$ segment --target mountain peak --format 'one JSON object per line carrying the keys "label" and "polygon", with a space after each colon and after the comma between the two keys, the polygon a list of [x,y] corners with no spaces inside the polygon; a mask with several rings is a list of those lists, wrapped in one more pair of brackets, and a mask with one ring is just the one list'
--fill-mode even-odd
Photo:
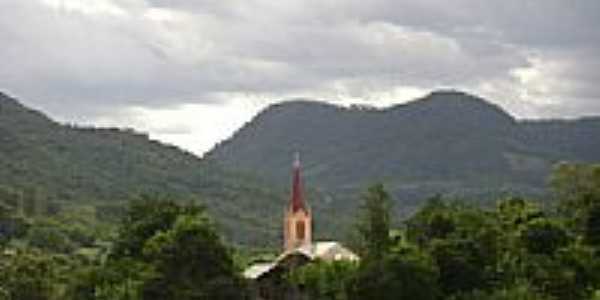
{"label": "mountain peak", "polygon": [[478,122],[495,121],[505,123],[514,123],[515,119],[507,112],[499,106],[478,96],[456,90],[436,90],[427,95],[406,104],[397,106],[397,110],[403,111],[418,112],[428,114],[432,114],[449,119],[455,118],[466,119],[473,119]]}
{"label": "mountain peak", "polygon": [[437,89],[439,90],[434,90],[429,93],[427,97],[442,97],[440,96],[449,97],[453,96],[458,97],[466,97],[482,99],[474,95],[460,90],[454,89]]}
{"label": "mountain peak", "polygon": [[425,101],[445,103],[461,104],[466,105],[466,104],[479,105],[491,107],[501,110],[498,106],[478,96],[465,92],[457,90],[450,89],[448,90],[437,90],[433,91],[424,97],[416,100],[419,101]]}
{"label": "mountain peak", "polygon": [[324,101],[322,101],[311,99],[299,98],[291,99],[275,103],[269,106],[266,110],[289,109],[307,109],[305,108],[314,109],[338,109],[339,107],[333,104],[328,103]]}

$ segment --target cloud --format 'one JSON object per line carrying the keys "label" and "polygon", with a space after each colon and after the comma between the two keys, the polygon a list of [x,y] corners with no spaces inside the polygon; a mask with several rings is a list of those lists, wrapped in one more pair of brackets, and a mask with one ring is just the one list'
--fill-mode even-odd
{"label": "cloud", "polygon": [[215,142],[228,138],[234,131],[240,127],[263,107],[246,99],[237,99],[235,95],[230,95],[230,100],[225,100],[218,105],[212,104],[189,104],[174,106],[168,109],[162,109],[139,107],[133,107],[123,110],[118,113],[104,116],[94,120],[93,126],[110,127],[127,125],[137,130],[150,133],[151,138],[176,145],[195,153],[201,154],[213,147]]}
{"label": "cloud", "polygon": [[[60,119],[73,122],[109,124],[141,128],[170,141],[186,135],[184,147],[198,149],[207,147],[191,146],[194,134],[200,135],[199,116],[214,123],[216,114],[225,119],[239,118],[234,124],[242,124],[251,116],[236,109],[254,112],[272,102],[294,97],[315,98],[343,104],[357,102],[381,105],[404,101],[438,87],[454,87],[481,94],[521,117],[555,117],[600,114],[599,99],[600,59],[597,54],[600,47],[600,3],[596,1],[485,1],[461,0],[450,2],[438,0],[408,1],[373,0],[368,2],[355,0],[315,1],[296,0],[276,1],[257,0],[239,1],[127,0],[8,0],[0,3],[0,87]],[[163,127],[149,126],[173,118],[179,123]],[[214,144],[216,137],[199,137],[204,145]],[[185,111],[194,110],[194,117]]]}

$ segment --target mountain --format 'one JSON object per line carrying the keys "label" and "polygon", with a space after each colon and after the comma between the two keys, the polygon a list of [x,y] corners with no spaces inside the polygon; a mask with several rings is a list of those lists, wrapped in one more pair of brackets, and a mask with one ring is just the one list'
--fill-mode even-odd
{"label": "mountain", "polygon": [[255,173],[273,181],[285,179],[293,152],[299,151],[303,157],[307,185],[319,191],[322,195],[312,201],[333,211],[348,211],[356,206],[358,191],[374,181],[382,181],[394,195],[400,213],[408,213],[425,198],[437,194],[442,194],[477,199],[491,199],[507,193],[542,197],[547,190],[546,181],[554,163],[564,160],[588,162],[600,162],[600,139],[594,138],[600,136],[600,118],[589,118],[569,121],[563,120],[518,121],[500,108],[479,97],[456,91],[436,91],[418,100],[384,109],[370,109],[362,107],[342,107],[311,101],[292,101],[270,106],[227,140],[216,146],[206,157],[225,166],[232,166]]}
{"label": "mountain", "polygon": [[37,111],[26,108],[13,98],[0,93],[0,192],[10,192],[18,198],[34,198],[44,204],[57,203],[62,205],[83,204],[99,207],[106,205],[121,204],[140,193],[166,195],[184,201],[198,198],[217,219],[228,237],[238,243],[256,245],[274,244],[279,238],[278,222],[286,197],[281,190],[246,175],[225,169],[172,146],[168,146],[151,140],[145,135],[130,130],[90,128],[80,128],[59,124]]}
{"label": "mountain", "polygon": [[600,118],[569,120],[517,120],[499,108],[480,98],[460,92],[440,91],[409,103],[382,109],[359,107],[346,108],[313,101],[293,101],[274,105],[263,111],[226,141],[218,145],[202,159],[180,149],[151,140],[148,136],[128,129],[74,127],[55,122],[39,112],[23,106],[15,99],[0,93],[0,203],[5,194],[63,205],[88,205],[100,210],[105,206],[120,205],[139,193],[166,194],[182,201],[198,198],[221,225],[226,236],[236,243],[257,246],[274,246],[279,241],[282,210],[286,201],[293,153],[297,151],[301,153],[308,200],[314,212],[317,238],[342,238],[352,221],[360,191],[373,182],[381,180],[394,195],[398,212],[405,215],[411,212],[427,197],[439,193],[480,200],[508,193],[541,196],[546,192],[546,179],[554,163],[564,160],[590,162],[600,161],[600,126]]}

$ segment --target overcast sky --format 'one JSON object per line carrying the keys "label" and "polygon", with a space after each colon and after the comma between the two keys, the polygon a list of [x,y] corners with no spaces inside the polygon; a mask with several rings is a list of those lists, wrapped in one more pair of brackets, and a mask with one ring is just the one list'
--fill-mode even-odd
{"label": "overcast sky", "polygon": [[271,0],[208,1],[168,0],[0,0],[0,89],[64,122],[129,127],[148,132],[155,138],[200,154],[230,134],[268,104],[292,98],[313,98],[341,104],[362,103],[385,106],[419,97],[437,88],[454,88],[478,94],[500,105],[520,118],[571,117],[600,114],[600,1],[592,0],[503,0],[499,1],[463,0],[397,0],[299,1]]}

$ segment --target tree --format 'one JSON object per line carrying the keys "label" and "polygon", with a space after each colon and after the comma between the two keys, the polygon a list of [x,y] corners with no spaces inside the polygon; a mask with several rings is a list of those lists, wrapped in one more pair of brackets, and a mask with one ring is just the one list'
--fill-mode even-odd
{"label": "tree", "polygon": [[600,164],[560,164],[555,169],[553,173],[551,182],[556,196],[560,201],[560,205],[561,213],[577,236],[582,236],[585,241],[595,247],[600,247]]}
{"label": "tree", "polygon": [[[404,246],[404,239],[400,238],[395,240],[391,238],[390,199],[382,184],[377,184],[368,188],[366,193],[363,197],[362,215],[359,221],[358,231],[363,245],[363,256],[356,274],[351,280],[348,286],[348,293],[349,299],[378,299],[382,300],[391,299],[437,299],[440,294],[437,285],[438,272],[429,256],[427,260],[420,251],[410,251],[417,249]],[[400,245],[392,245],[394,240]]]}
{"label": "tree", "polygon": [[139,199],[132,201],[129,206],[118,231],[118,237],[111,255],[117,257],[142,257],[145,242],[159,232],[169,230],[173,225],[178,217],[182,215],[194,215],[199,213],[204,209],[195,205],[189,205],[183,206],[168,198],[161,196],[142,195]]}
{"label": "tree", "polygon": [[550,181],[555,195],[568,209],[570,205],[581,206],[586,206],[592,203],[585,200],[586,195],[600,195],[600,164],[588,164],[560,163],[554,169]]}
{"label": "tree", "polygon": [[382,184],[376,184],[368,188],[367,192],[363,196],[362,216],[359,220],[358,228],[362,249],[363,259],[381,259],[388,251],[391,245],[390,232],[390,212],[391,208],[390,197]]}
{"label": "tree", "polygon": [[144,299],[212,299],[217,300],[224,299],[243,299],[244,289],[241,278],[238,278],[230,250],[223,244],[212,223],[204,214],[198,215],[183,215],[179,217],[171,229],[157,234],[147,241],[144,248],[144,255],[154,265],[155,274],[153,278],[144,284]]}
{"label": "tree", "polygon": [[498,220],[502,229],[508,232],[516,232],[524,225],[531,221],[544,216],[544,214],[536,203],[519,197],[512,197],[505,199],[498,202],[496,211]]}
{"label": "tree", "polygon": [[26,234],[30,225],[26,219],[19,216],[15,216],[7,215],[3,217],[0,216],[0,249],[13,239],[21,238]]}
{"label": "tree", "polygon": [[39,225],[31,227],[28,232],[26,238],[29,243],[29,246],[38,248],[47,251],[55,252],[60,253],[67,253],[71,252],[74,248],[73,244],[66,234],[60,230],[60,228],[46,224],[47,225]]}
{"label": "tree", "polygon": [[[116,240],[115,247],[103,269],[95,271],[96,275],[92,273],[91,280],[96,282],[94,290],[105,298],[111,299],[242,299],[245,291],[244,284],[235,267],[231,251],[223,242],[213,223],[205,213],[203,208],[193,204],[182,205],[172,201],[145,197],[144,199],[132,202],[119,229],[119,235]],[[76,292],[89,293],[89,285],[84,282]]]}
{"label": "tree", "polygon": [[440,292],[437,286],[437,271],[432,264],[418,256],[401,253],[392,253],[380,260],[376,261],[374,260],[362,263],[356,275],[351,284],[349,293],[350,299],[362,300],[363,299],[374,299],[383,300],[408,299],[431,300],[438,299]]}
{"label": "tree", "polygon": [[26,251],[17,251],[11,254],[0,256],[0,297],[3,293],[7,299],[32,300],[41,300],[52,299],[54,293],[55,281],[55,275],[54,271],[56,266],[51,257],[44,254],[42,252],[25,250]]}
{"label": "tree", "polygon": [[293,284],[300,287],[307,292],[311,300],[345,300],[349,299],[347,292],[349,288],[350,281],[355,275],[358,264],[354,262],[346,261],[335,261],[331,262],[321,261],[317,261],[306,265],[298,269],[292,271],[290,275],[290,279]]}
{"label": "tree", "polygon": [[88,300],[128,300],[141,299],[141,288],[143,284],[152,274],[151,266],[145,263],[129,258],[122,258],[117,260],[112,259],[100,265],[80,266],[73,270],[68,282],[67,299]]}
{"label": "tree", "polygon": [[554,299],[536,291],[534,287],[530,284],[526,282],[521,282],[516,284],[492,290],[493,291],[475,291],[471,293],[460,296],[458,299],[463,300],[549,300]]}
{"label": "tree", "polygon": [[568,300],[585,299],[589,291],[587,289],[589,283],[580,275],[584,275],[576,264],[571,265],[572,260],[565,260],[565,257],[552,257],[545,255],[532,255],[527,257],[525,264],[525,273],[522,278],[527,279],[533,286],[537,290],[555,299]]}
{"label": "tree", "polygon": [[432,255],[439,269],[439,283],[440,287],[445,294],[450,295],[462,292],[466,292],[485,287],[489,284],[486,277],[486,264],[485,255],[476,241],[468,239],[450,239],[446,240],[435,240],[430,246]]}
{"label": "tree", "polygon": [[584,235],[586,242],[600,249],[600,202],[589,209],[586,220],[585,224]]}
{"label": "tree", "polygon": [[537,219],[526,225],[521,234],[521,239],[529,253],[538,254],[551,255],[560,248],[565,246],[569,243],[569,238],[565,229],[559,223],[546,219]]}
{"label": "tree", "polygon": [[453,209],[442,200],[441,196],[436,196],[431,198],[427,199],[426,204],[406,222],[407,232],[408,239],[421,246],[424,246],[433,239],[442,239],[453,233],[457,229],[453,215]]}
{"label": "tree", "polygon": [[570,224],[577,233],[582,233],[585,229],[589,211],[600,205],[600,164],[594,164],[590,165],[584,164],[568,164],[564,163],[558,165],[554,170],[551,178],[551,182],[555,196],[559,201],[561,213],[570,221]]}

